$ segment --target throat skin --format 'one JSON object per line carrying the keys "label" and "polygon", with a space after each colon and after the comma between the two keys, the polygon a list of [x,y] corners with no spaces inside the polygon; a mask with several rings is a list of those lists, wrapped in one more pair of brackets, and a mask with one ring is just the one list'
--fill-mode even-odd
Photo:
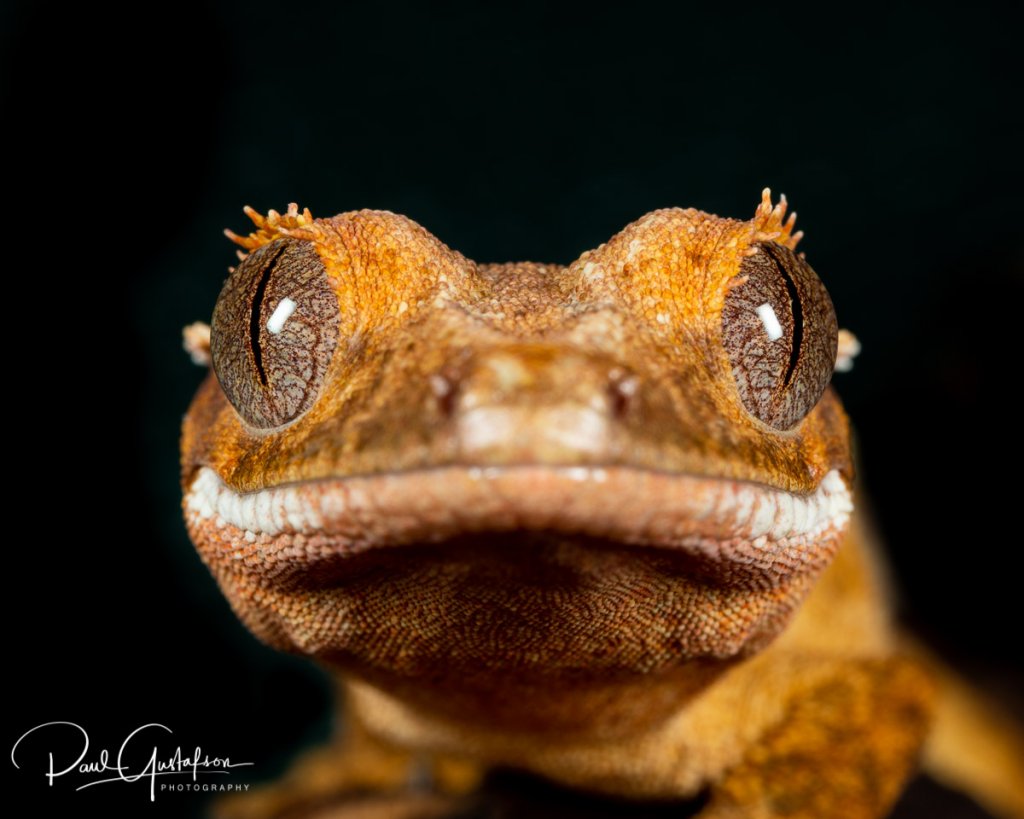
{"label": "throat skin", "polygon": [[[384,556],[372,553],[350,562],[345,594],[363,601],[348,617],[375,623],[385,619],[386,598],[429,588],[430,605],[408,607],[409,626],[425,633],[445,633],[445,645],[404,639],[402,656],[375,649],[379,631],[356,636],[342,649],[328,649],[321,658],[341,673],[366,682],[423,713],[498,733],[543,736],[617,737],[641,732],[660,722],[743,657],[754,654],[774,635],[776,618],[788,619],[788,611],[774,610],[769,618],[757,616],[771,604],[743,600],[751,614],[734,625],[730,650],[719,657],[707,655],[690,639],[691,624],[673,622],[672,605],[660,599],[673,594],[716,598],[729,596],[709,579],[691,579],[710,573],[690,558],[593,538],[553,534],[479,533],[449,541],[394,549]],[[771,596],[793,595],[791,589],[773,588]],[[611,620],[619,626],[614,633],[607,629]],[[621,611],[626,599],[632,611]],[[728,601],[722,607],[740,610]]]}
{"label": "throat skin", "polygon": [[747,659],[699,660],[659,673],[622,678],[618,683],[588,690],[552,682],[528,692],[508,690],[481,709],[438,709],[360,677],[346,676],[345,695],[354,715],[373,732],[402,747],[462,757],[468,750],[491,765],[523,769],[588,790],[643,799],[691,797],[736,765],[769,729],[784,719],[792,695],[810,691],[851,657],[878,659],[892,655],[896,640],[887,604],[887,584],[871,531],[855,516],[841,548],[784,632],[763,650]]}

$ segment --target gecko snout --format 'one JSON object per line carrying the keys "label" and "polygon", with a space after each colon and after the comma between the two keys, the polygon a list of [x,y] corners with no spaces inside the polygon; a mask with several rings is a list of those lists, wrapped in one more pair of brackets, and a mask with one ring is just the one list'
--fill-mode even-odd
{"label": "gecko snout", "polygon": [[619,435],[617,429],[630,413],[640,382],[627,368],[606,357],[537,344],[525,344],[491,349],[431,376],[431,385],[441,413],[452,425],[457,447],[464,457],[496,463],[521,462],[577,462],[604,458]]}

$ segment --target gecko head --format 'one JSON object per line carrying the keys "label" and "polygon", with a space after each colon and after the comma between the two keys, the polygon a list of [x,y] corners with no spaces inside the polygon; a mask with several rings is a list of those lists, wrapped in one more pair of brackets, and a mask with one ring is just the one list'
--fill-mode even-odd
{"label": "gecko head", "polygon": [[254,217],[256,232],[235,239],[247,252],[226,282],[213,314],[210,343],[213,368],[186,415],[182,440],[184,507],[190,534],[236,611],[255,633],[275,645],[320,656],[382,683],[454,676],[463,684],[590,669],[606,679],[734,660],[757,650],[777,635],[838,546],[850,511],[851,456],[846,416],[828,384],[836,360],[837,326],[829,294],[801,254],[783,201],[773,207],[767,190],[752,220],[725,219],[688,208],[653,211],[568,266],[525,263],[476,265],[403,216],[364,210],[319,220],[297,210]]}

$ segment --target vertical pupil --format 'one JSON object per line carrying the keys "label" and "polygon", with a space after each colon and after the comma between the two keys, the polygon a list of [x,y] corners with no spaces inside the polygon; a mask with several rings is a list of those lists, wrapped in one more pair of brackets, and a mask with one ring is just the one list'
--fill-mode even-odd
{"label": "vertical pupil", "polygon": [[769,249],[768,253],[772,256],[777,268],[780,272],[787,290],[792,308],[793,330],[793,336],[788,365],[783,383],[784,387],[788,387],[793,379],[799,359],[801,346],[803,338],[803,312],[798,290],[794,281],[783,261]]}
{"label": "vertical pupil", "polygon": [[268,384],[268,379],[263,363],[262,349],[260,342],[260,329],[262,325],[262,315],[266,292],[270,277],[278,258],[285,248],[282,244],[268,261],[262,272],[254,294],[250,315],[250,342],[254,363],[260,382],[265,388]]}

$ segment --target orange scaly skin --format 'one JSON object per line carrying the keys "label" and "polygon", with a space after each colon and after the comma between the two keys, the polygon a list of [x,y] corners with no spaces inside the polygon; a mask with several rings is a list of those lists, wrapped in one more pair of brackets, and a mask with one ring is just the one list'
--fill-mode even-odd
{"label": "orange scaly skin", "polygon": [[[222,806],[226,816],[268,816],[345,792],[401,786],[412,757],[432,759],[441,790],[466,790],[484,768],[501,765],[525,769],[567,785],[638,799],[709,796],[700,817],[882,817],[914,768],[928,728],[933,686],[913,662],[897,655],[870,549],[837,497],[848,497],[852,473],[847,420],[831,387],[795,427],[782,432],[756,419],[740,399],[722,336],[722,307],[743,263],[765,242],[792,249],[800,237],[766,194],[752,221],[725,219],[690,209],[654,211],[567,267],[527,263],[477,266],[401,215],[369,210],[314,220],[307,211],[253,216],[258,231],[235,241],[251,252],[284,237],[310,244],[338,301],[337,342],[310,407],[282,426],[258,430],[240,417],[211,372],[187,413],[182,440],[184,506],[191,537],[238,615],[254,633],[274,647],[310,655],[340,673],[351,730],[300,764],[276,789]],[[766,534],[751,521],[752,509],[826,492],[832,514],[812,533]]]}

